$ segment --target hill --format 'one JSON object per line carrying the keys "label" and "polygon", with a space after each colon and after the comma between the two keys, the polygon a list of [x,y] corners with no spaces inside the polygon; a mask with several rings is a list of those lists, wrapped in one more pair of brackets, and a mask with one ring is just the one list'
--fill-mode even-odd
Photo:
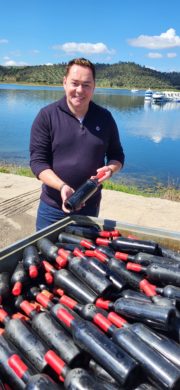
{"label": "hill", "polygon": [[[97,77],[96,80],[97,87],[126,88],[130,89],[133,88],[144,89],[148,88],[159,89],[180,89],[180,72],[175,72],[165,73],[146,68],[132,62],[120,62],[113,64],[101,64],[99,63],[95,64]],[[13,83],[13,82],[18,83],[45,84],[50,85],[62,85],[63,78],[65,70],[65,63],[60,64],[17,67],[8,67],[0,66],[0,82]]]}

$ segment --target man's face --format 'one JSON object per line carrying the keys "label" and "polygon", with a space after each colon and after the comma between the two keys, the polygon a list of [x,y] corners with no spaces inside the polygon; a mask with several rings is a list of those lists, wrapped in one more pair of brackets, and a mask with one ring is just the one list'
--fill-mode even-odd
{"label": "man's face", "polygon": [[70,69],[68,75],[64,79],[63,85],[65,90],[68,105],[71,111],[76,115],[83,116],[87,112],[90,100],[92,99],[93,94],[95,85],[91,69],[89,68],[74,64]]}

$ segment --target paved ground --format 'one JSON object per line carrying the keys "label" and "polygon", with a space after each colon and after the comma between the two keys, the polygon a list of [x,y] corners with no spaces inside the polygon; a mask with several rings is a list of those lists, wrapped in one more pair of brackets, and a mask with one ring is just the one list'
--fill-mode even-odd
{"label": "paved ground", "polygon": [[[37,179],[24,177],[11,174],[4,174],[0,173],[0,222],[1,226],[0,233],[0,248],[3,248],[32,234],[35,230],[35,219],[39,197],[41,184]],[[142,226],[163,229],[180,233],[180,203],[153,198],[147,198],[140,196],[131,195],[109,190],[104,190],[99,217]]]}

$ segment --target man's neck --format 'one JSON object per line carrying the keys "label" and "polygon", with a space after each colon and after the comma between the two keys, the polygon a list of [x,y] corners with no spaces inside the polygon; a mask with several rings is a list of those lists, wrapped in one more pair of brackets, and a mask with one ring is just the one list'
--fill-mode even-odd
{"label": "man's neck", "polygon": [[81,109],[77,110],[73,108],[75,107],[72,107],[67,101],[67,104],[70,110],[77,119],[78,117],[78,119],[82,117],[86,117],[85,116],[87,112],[89,107],[88,107],[84,109]]}

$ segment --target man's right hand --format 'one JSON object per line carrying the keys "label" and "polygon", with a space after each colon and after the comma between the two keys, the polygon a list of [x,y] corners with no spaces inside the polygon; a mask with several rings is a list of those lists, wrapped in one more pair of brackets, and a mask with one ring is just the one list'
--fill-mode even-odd
{"label": "man's right hand", "polygon": [[67,213],[70,213],[70,209],[69,211],[65,206],[65,203],[68,198],[74,193],[74,190],[66,184],[65,183],[61,186],[60,191],[60,193],[62,201],[62,210]]}

